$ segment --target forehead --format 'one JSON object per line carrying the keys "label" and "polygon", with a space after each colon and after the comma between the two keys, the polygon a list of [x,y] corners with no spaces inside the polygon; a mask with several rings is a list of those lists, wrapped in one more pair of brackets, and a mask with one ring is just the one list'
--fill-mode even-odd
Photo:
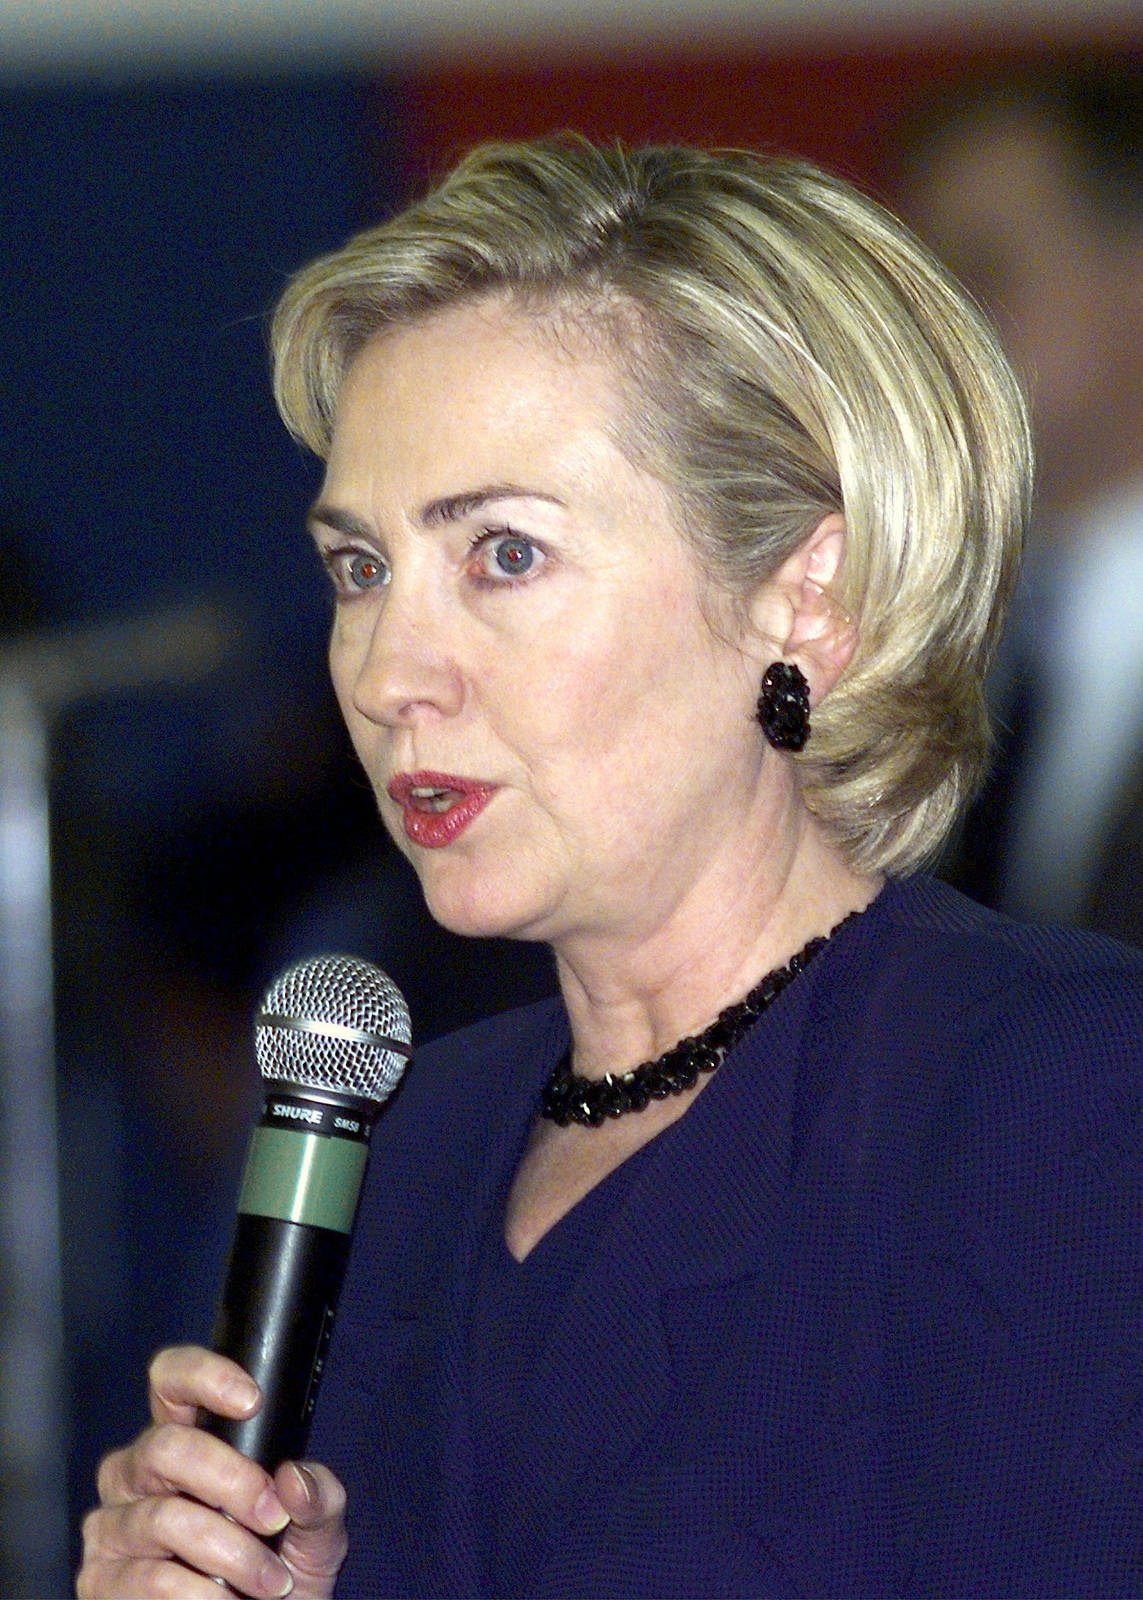
{"label": "forehead", "polygon": [[599,402],[601,413],[613,414],[619,394],[619,379],[605,335],[586,318],[560,305],[530,308],[511,297],[487,296],[446,308],[411,322],[399,324],[375,334],[350,363],[342,385],[335,425],[361,388],[387,387],[401,400],[435,385],[481,380],[481,387],[510,391],[524,383],[541,392],[556,387],[589,388]]}
{"label": "forehead", "polygon": [[[602,338],[593,336],[578,319],[560,312],[537,313],[500,299],[470,302],[372,337],[351,363],[340,392],[325,482],[357,481],[363,474],[405,478],[457,477],[467,483],[501,478],[513,462],[583,473],[622,449],[623,391]],[[436,492],[459,485],[432,484]]]}

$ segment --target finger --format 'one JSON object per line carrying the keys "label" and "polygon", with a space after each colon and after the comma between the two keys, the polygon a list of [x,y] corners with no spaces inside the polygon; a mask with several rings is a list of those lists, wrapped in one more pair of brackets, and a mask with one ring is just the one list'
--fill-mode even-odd
{"label": "finger", "polygon": [[193,1427],[171,1423],[153,1426],[132,1445],[103,1459],[97,1474],[98,1495],[105,1506],[127,1505],[157,1496],[174,1497],[189,1495],[207,1507],[215,1508],[256,1533],[268,1536],[281,1531],[289,1520],[269,1473],[222,1441]]}
{"label": "finger", "polygon": [[231,1418],[244,1418],[256,1412],[261,1402],[261,1394],[256,1384],[236,1363],[225,1357],[197,1346],[179,1346],[162,1350],[153,1359],[148,1370],[151,1417],[156,1422],[178,1422],[194,1425],[200,1408]]}
{"label": "finger", "polygon": [[317,1463],[288,1463],[277,1469],[275,1484],[281,1501],[291,1518],[290,1525],[279,1545],[279,1553],[296,1579],[295,1593],[299,1600],[308,1600],[332,1593],[333,1581],[344,1561],[348,1546],[344,1518],[346,1499],[344,1487],[329,1469]]}
{"label": "finger", "polygon": [[231,1590],[221,1588],[216,1580],[192,1571],[171,1560],[94,1560],[84,1562],[77,1575],[76,1586],[77,1600],[144,1600],[218,1600]]}
{"label": "finger", "polygon": [[[120,1600],[127,1596],[201,1595],[204,1600],[218,1600],[219,1583],[254,1600],[280,1600],[294,1585],[288,1569],[258,1538],[205,1508],[174,1496],[91,1513],[84,1523],[85,1560],[76,1586],[81,1596],[113,1594]],[[114,1573],[119,1587],[109,1586]]]}

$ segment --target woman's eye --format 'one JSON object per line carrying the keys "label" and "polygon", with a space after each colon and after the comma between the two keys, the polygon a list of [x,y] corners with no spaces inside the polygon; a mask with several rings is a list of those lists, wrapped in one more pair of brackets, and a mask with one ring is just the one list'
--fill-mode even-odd
{"label": "woman's eye", "polygon": [[348,560],[347,571],[351,586],[360,589],[367,589],[383,585],[387,581],[388,573],[387,568],[376,556],[358,552]]}
{"label": "woman's eye", "polygon": [[348,596],[387,584],[389,576],[388,566],[380,557],[370,552],[351,549],[334,549],[325,553],[324,560],[336,590],[343,595]]}
{"label": "woman's eye", "polygon": [[543,560],[542,552],[530,539],[521,535],[507,533],[483,537],[478,544],[476,568],[479,576],[492,579],[523,577],[535,571]]}

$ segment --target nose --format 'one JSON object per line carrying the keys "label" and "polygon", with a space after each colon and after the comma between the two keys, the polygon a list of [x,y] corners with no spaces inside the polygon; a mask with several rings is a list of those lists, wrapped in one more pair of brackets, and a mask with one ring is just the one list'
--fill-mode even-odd
{"label": "nose", "polygon": [[[458,714],[464,701],[464,685],[459,666],[447,643],[450,633],[426,596],[394,581],[359,625],[351,618],[345,632],[355,637],[340,639],[341,628],[336,629],[331,649],[335,680],[348,691],[355,712],[374,723],[395,728]],[[348,682],[342,677],[339,666],[346,670]],[[336,659],[342,651],[348,659]]]}

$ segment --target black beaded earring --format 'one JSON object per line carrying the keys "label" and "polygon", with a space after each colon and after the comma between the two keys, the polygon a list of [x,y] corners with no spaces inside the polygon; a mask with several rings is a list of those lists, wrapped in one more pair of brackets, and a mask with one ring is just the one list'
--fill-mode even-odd
{"label": "black beaded earring", "polygon": [[797,665],[777,660],[767,670],[763,678],[755,715],[769,742],[775,749],[797,751],[803,750],[811,731],[809,713],[810,707],[808,682]]}

